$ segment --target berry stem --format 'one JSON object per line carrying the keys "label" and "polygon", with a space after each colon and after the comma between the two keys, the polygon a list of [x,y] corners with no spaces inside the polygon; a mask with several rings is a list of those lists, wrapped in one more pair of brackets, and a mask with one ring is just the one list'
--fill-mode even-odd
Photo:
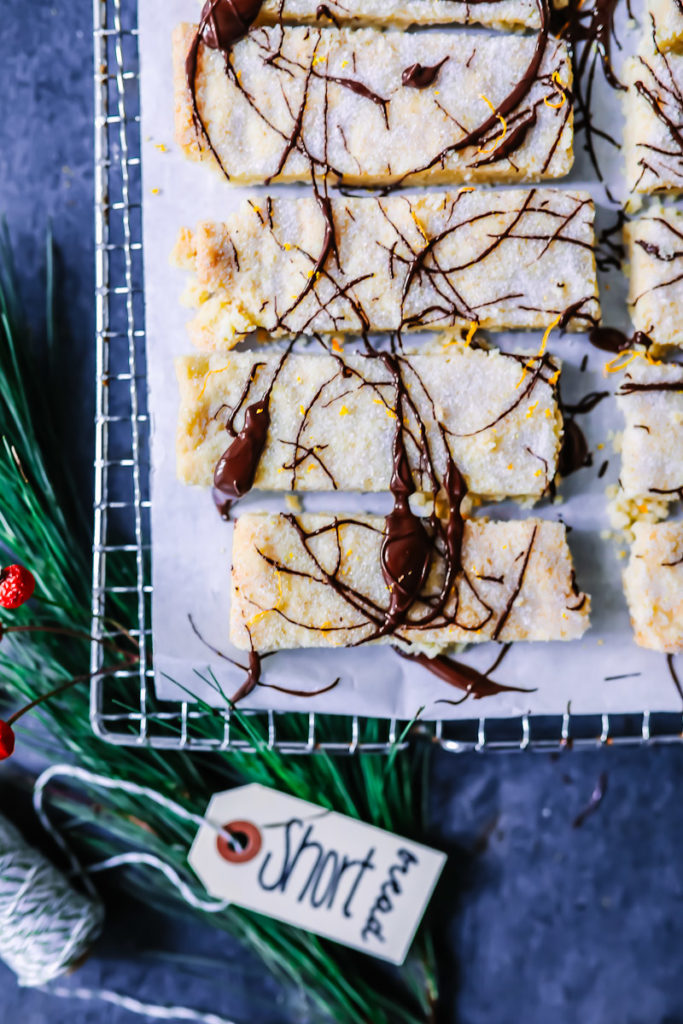
{"label": "berry stem", "polygon": [[[57,626],[25,625],[18,625],[6,626],[0,621],[0,640],[4,634],[13,633],[30,633],[34,632],[51,634],[98,643],[105,649],[112,650],[121,656],[128,667],[136,664],[139,660],[139,652],[130,652],[122,650],[111,640],[98,638],[83,631]],[[118,664],[104,667],[91,673],[86,673],[76,676],[48,692],[39,696],[17,711],[6,720],[6,724],[11,726],[30,710],[80,683],[100,676],[109,675],[113,672],[118,670]],[[138,647],[130,633],[121,627],[117,627],[121,632],[134,646]]]}
{"label": "berry stem", "polygon": [[25,714],[48,699],[58,695],[77,684],[89,678],[89,675],[81,675],[74,678],[45,694],[39,696],[10,716],[6,721],[7,725],[12,726]]}

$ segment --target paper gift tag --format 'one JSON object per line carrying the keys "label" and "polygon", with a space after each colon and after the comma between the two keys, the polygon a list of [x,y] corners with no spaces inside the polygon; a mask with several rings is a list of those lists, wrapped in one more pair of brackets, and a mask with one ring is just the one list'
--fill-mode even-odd
{"label": "paper gift tag", "polygon": [[[383,830],[267,787],[253,784],[215,795],[208,806],[205,825],[201,827],[189,853],[189,862],[212,897],[224,899],[399,965],[403,962],[447,857],[443,854]],[[230,843],[220,829],[235,839]]]}

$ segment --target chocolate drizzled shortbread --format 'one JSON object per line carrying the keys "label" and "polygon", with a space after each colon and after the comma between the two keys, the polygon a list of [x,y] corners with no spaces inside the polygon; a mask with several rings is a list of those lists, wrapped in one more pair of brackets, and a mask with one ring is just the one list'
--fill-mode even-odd
{"label": "chocolate drizzled shortbread", "polygon": [[639,522],[633,526],[635,537],[628,566],[624,573],[624,588],[628,603],[636,643],[650,649],[671,654],[683,652],[683,522],[668,522],[652,524]]}
{"label": "chocolate drizzled shortbread", "polygon": [[645,214],[627,223],[624,232],[630,268],[629,305],[634,327],[650,338],[654,355],[671,347],[683,346],[683,319],[680,314],[683,307],[683,214],[670,206],[654,205]]}
{"label": "chocolate drizzled shortbread", "polygon": [[[217,464],[245,423],[247,409],[255,403],[268,404],[269,425],[252,486],[266,490],[389,491],[398,400],[395,380],[381,360],[369,355],[321,355],[290,353],[283,364],[281,354],[259,350],[222,355],[186,357],[176,361],[182,399],[178,433],[178,476],[186,484],[212,486]],[[512,356],[447,342],[442,352],[398,356],[398,365],[406,391],[404,416],[409,464],[419,492],[433,494],[445,472],[444,438],[471,494],[492,499],[542,497],[555,475],[562,433],[562,419],[557,400],[559,369],[549,357]],[[433,453],[436,481],[422,452],[427,445]]]}
{"label": "chocolate drizzled shortbread", "polygon": [[382,631],[392,596],[381,571],[381,550],[384,532],[384,518],[361,515],[321,515],[281,516],[244,514],[235,525],[231,602],[231,640],[238,647],[263,653],[284,648],[346,646],[369,642],[400,642],[431,653],[457,643],[473,643],[496,639],[500,641],[578,639],[588,626],[589,598],[576,588],[563,524],[533,519],[513,522],[466,521],[462,547],[462,567],[437,615],[432,614],[440,593],[445,562],[436,556],[421,596],[391,635]]}
{"label": "chocolate drizzled shortbread", "polygon": [[188,327],[193,341],[203,351],[227,350],[258,327],[274,336],[316,332],[325,334],[477,326],[497,330],[508,328],[546,328],[563,317],[563,326],[582,331],[596,322],[600,315],[594,253],[593,204],[588,193],[539,188],[528,190],[477,190],[380,198],[312,197],[308,199],[253,199],[223,223],[202,222],[195,231],[182,231],[173,260],[196,275],[187,299],[200,310]]}
{"label": "chocolate drizzled shortbread", "polygon": [[[377,186],[474,181],[532,181],[566,175],[573,161],[572,74],[567,45],[548,35],[547,11],[542,7],[542,27],[535,37],[502,34],[380,31],[293,26],[253,27],[248,35],[224,49],[216,33],[208,33],[205,25],[180,24],[174,35],[177,140],[191,160],[206,160],[231,181],[239,184],[310,181],[312,175],[349,185]],[[439,69],[427,87],[419,88],[406,72],[415,66]]]}

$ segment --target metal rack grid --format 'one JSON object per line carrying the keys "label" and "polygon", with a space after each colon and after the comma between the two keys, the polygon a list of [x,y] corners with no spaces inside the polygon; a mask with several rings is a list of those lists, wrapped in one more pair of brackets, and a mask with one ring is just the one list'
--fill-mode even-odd
{"label": "metal rack grid", "polygon": [[[217,711],[193,703],[159,703],[153,691],[150,562],[149,423],[147,404],[144,319],[139,74],[136,0],[94,0],[95,180],[97,380],[93,579],[93,636],[90,667],[94,674],[103,668],[102,640],[106,635],[105,616],[114,616],[125,600],[130,606],[130,632],[140,644],[140,665],[108,675],[95,676],[91,688],[91,724],[97,736],[113,744],[200,750],[254,750],[254,736],[236,724],[229,711]],[[641,742],[681,741],[683,726],[681,714],[573,715],[564,715],[426,723],[413,728],[447,750],[544,750]],[[356,717],[317,716],[313,713],[283,716],[274,712],[257,712],[248,721],[269,746],[289,754],[308,754],[324,748],[329,753],[386,752],[403,734],[403,724],[391,719],[378,725]]]}

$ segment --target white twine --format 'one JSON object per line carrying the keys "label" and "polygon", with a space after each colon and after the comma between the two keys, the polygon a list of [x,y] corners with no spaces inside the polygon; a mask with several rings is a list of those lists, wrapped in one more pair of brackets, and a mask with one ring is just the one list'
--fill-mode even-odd
{"label": "white twine", "polygon": [[41,986],[63,974],[85,954],[101,931],[104,918],[103,908],[98,898],[82,894],[72,887],[65,877],[38,851],[31,847],[13,825],[0,816],[0,956],[14,972],[21,986]]}
{"label": "white twine", "polygon": [[181,878],[172,866],[154,854],[136,853],[120,854],[84,868],[50,820],[45,809],[45,789],[55,777],[65,777],[99,788],[122,791],[131,795],[148,799],[181,818],[194,824],[199,828],[207,825],[233,845],[233,839],[229,834],[202,816],[194,814],[172,800],[147,787],[123,780],[112,779],[72,765],[55,765],[45,770],[35,782],[33,794],[34,809],[43,827],[69,860],[73,873],[80,875],[91,892],[96,892],[88,875],[118,867],[125,864],[146,865],[161,871],[188,904],[194,908],[209,913],[221,912],[230,905],[229,901],[205,900],[197,896]]}
{"label": "white twine", "polygon": [[181,1020],[199,1022],[203,1024],[236,1024],[232,1020],[210,1013],[203,1013],[189,1008],[177,1006],[164,1006],[156,1004],[145,1003],[129,996],[103,989],[94,990],[78,987],[72,988],[57,986],[52,986],[47,990],[50,994],[65,998],[74,998],[86,1001],[90,1001],[95,998],[99,1000],[140,1015],[159,1020]]}
{"label": "white twine", "polygon": [[[153,854],[132,852],[116,855],[89,866],[82,866],[62,835],[51,822],[45,808],[45,790],[54,777],[63,777],[99,788],[122,791],[151,801],[198,827],[208,826],[232,843],[232,837],[218,826],[149,788],[122,780],[116,780],[70,765],[55,765],[43,772],[34,785],[33,804],[41,824],[70,862],[72,874],[80,878],[85,892],[79,892],[40,852],[29,846],[15,827],[0,816],[0,956],[16,974],[20,985],[44,987],[76,966],[101,932],[105,911],[89,875],[128,865],[144,865],[161,871],[184,901],[194,908],[209,913],[222,912],[230,905],[228,901],[208,900],[198,896],[171,865]],[[95,998],[135,1013],[162,1020],[187,1020],[210,1024],[235,1024],[226,1018],[184,1007],[148,1004],[131,997],[107,990],[50,985],[44,990],[56,996],[89,1000]]]}

